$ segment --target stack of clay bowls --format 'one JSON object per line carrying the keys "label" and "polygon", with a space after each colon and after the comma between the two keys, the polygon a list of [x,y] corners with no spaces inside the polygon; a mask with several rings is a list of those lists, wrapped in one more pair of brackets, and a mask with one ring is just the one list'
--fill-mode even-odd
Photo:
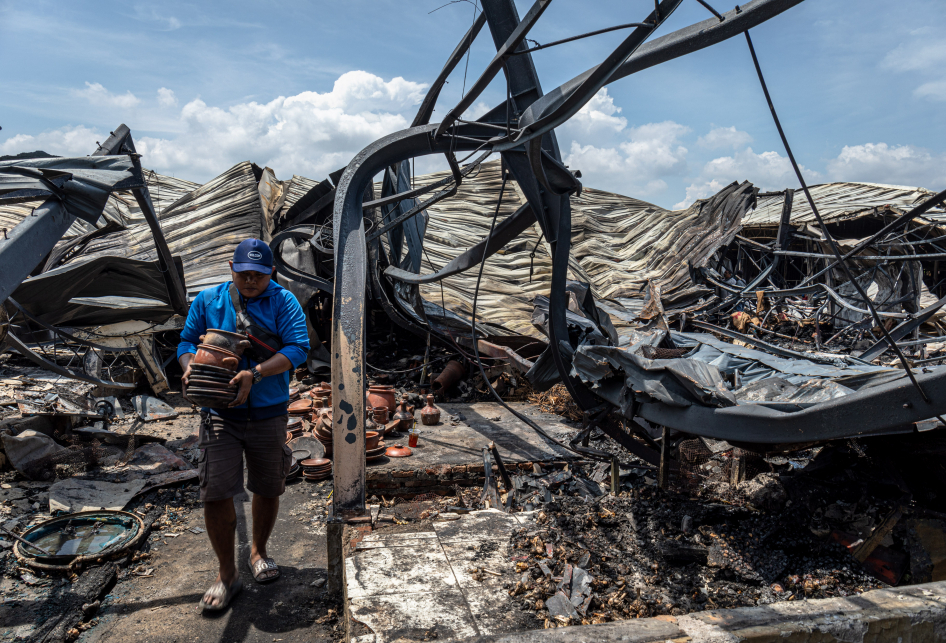
{"label": "stack of clay bowls", "polygon": [[191,364],[191,373],[184,391],[186,397],[195,404],[215,408],[227,407],[236,397],[236,386],[229,384],[238,368],[243,351],[250,345],[245,335],[218,329],[208,329],[207,333],[200,337],[201,343]]}
{"label": "stack of clay bowls", "polygon": [[326,458],[321,458],[317,459],[307,459],[300,462],[302,469],[302,474],[305,479],[311,481],[319,481],[327,479],[332,476],[332,461]]}
{"label": "stack of clay bowls", "polygon": [[384,457],[386,446],[382,439],[383,433],[379,431],[367,431],[365,440],[366,456],[366,462],[370,463]]}
{"label": "stack of clay bowls", "polygon": [[287,442],[301,436],[305,429],[303,419],[304,418],[296,416],[290,418],[287,424]]}
{"label": "stack of clay bowls", "polygon": [[288,406],[288,411],[290,419],[298,417],[299,418],[305,418],[311,413],[313,406],[313,400],[306,398],[302,398],[291,402]]}
{"label": "stack of clay bowls", "polygon": [[311,416],[311,420],[312,434],[323,446],[325,450],[325,458],[331,457],[332,453],[332,445],[333,439],[332,435],[331,408],[320,407],[315,409]]}

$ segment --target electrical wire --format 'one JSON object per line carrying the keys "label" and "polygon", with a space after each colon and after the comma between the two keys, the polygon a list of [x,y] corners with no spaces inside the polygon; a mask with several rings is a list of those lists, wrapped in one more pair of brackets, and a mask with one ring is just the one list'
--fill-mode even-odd
{"label": "electrical wire", "polygon": [[822,229],[825,238],[837,261],[857,292],[865,302],[877,326],[879,326],[885,340],[891,349],[895,352],[911,382],[926,402],[931,403],[930,399],[917,380],[908,361],[899,347],[893,339],[861,285],[855,280],[834,239],[820,214],[793,154],[769,93],[748,29],[745,34],[751,56],[764,94],[777,129],[795,173],[813,213]]}
{"label": "electrical wire", "polygon": [[[564,444],[550,435],[536,423],[526,416],[512,409],[499,395],[490,382],[479,354],[475,323],[478,294],[487,256],[485,252],[480,264],[473,298],[471,322],[471,336],[475,360],[483,380],[490,392],[497,402],[513,415],[541,435],[561,447],[574,453],[603,461],[614,462],[611,454],[583,447],[575,447]],[[492,236],[503,199],[507,178],[505,163],[501,166],[502,180],[499,196],[489,232],[486,239],[487,248]]]}
{"label": "electrical wire", "polygon": [[388,370],[379,368],[365,362],[368,367],[375,371],[388,374],[399,374],[415,372],[423,369],[431,364],[437,363],[456,356],[452,355],[447,355],[449,356],[444,356],[431,360],[425,364],[414,368],[402,370]]}

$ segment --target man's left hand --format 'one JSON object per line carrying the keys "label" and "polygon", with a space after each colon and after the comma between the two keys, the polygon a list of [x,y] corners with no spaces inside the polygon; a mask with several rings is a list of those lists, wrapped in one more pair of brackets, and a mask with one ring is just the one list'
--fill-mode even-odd
{"label": "man's left hand", "polygon": [[228,406],[232,407],[239,406],[245,403],[249,395],[253,382],[253,376],[250,370],[244,370],[237,373],[229,383],[238,387],[235,400]]}

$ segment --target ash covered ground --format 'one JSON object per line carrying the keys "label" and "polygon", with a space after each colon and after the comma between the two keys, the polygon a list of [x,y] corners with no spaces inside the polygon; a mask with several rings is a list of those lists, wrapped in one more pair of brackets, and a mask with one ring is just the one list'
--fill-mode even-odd
{"label": "ash covered ground", "polygon": [[[946,516],[928,507],[945,485],[901,476],[890,444],[837,443],[806,452],[810,459],[783,463],[787,458],[771,458],[770,470],[732,488],[710,473],[696,483],[681,476],[671,482],[672,490],[661,490],[654,483],[655,473],[642,468],[623,475],[621,491],[614,497],[602,481],[596,494],[589,493],[590,467],[576,469],[551,493],[551,501],[538,505],[537,527],[519,530],[511,536],[518,581],[506,588],[522,610],[532,612],[550,627],[665,615],[680,615],[700,610],[760,605],[774,602],[849,596],[876,588],[930,581],[932,546],[917,534],[930,526],[943,530]],[[925,500],[917,501],[908,483],[923,483]],[[704,470],[712,472],[713,462],[725,464],[726,453],[710,460]],[[873,455],[884,446],[884,457]]]}

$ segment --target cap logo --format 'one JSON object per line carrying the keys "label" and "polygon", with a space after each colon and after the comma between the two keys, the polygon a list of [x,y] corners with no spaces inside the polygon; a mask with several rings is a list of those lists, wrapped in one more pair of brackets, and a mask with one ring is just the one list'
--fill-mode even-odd
{"label": "cap logo", "polygon": [[258,251],[254,250],[247,253],[249,258],[254,260],[258,260],[262,259],[262,253]]}

